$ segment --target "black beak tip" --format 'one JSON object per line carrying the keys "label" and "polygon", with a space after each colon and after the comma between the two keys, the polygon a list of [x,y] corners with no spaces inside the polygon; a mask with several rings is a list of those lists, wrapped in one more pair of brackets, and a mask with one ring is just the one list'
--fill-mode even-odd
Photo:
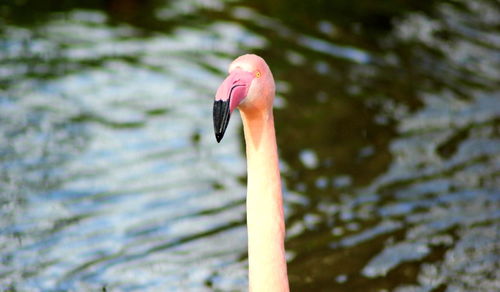
{"label": "black beak tip", "polygon": [[223,137],[228,125],[230,117],[230,98],[226,101],[218,100],[214,102],[213,112],[213,116],[215,135],[217,141],[219,144]]}
{"label": "black beak tip", "polygon": [[220,142],[222,139],[224,135],[223,133],[216,133],[215,136],[218,143],[220,143]]}

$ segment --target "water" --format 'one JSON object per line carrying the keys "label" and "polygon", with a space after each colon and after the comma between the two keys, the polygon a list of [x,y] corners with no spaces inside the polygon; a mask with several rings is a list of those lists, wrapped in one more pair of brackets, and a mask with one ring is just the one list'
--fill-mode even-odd
{"label": "water", "polygon": [[500,98],[499,9],[495,1],[420,2],[412,5],[394,1],[379,3],[350,2],[248,1],[130,1],[119,2],[77,1],[54,2],[20,1],[0,5],[0,192],[0,290],[13,291],[212,291],[246,290],[247,276],[245,214],[245,160],[240,119],[234,116],[222,144],[215,143],[211,117],[213,95],[230,61],[244,52],[261,54],[269,63],[277,80],[276,123],[285,193],[289,277],[293,291],[491,291],[500,290],[500,178]]}

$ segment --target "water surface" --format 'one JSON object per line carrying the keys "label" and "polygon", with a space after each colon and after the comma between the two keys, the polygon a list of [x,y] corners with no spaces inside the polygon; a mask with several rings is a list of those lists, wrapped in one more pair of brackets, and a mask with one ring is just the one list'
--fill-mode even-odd
{"label": "water surface", "polygon": [[232,58],[249,51],[263,56],[271,67],[278,86],[275,114],[284,188],[289,278],[294,291],[499,291],[500,187],[500,95],[498,85],[500,78],[500,11],[495,1],[426,1],[417,3],[350,1],[131,1],[76,1],[54,2],[22,1],[0,5],[0,229],[0,290],[13,291],[205,291],[239,291],[247,287],[247,267],[245,214],[245,166],[244,147],[240,118],[234,114],[222,144],[216,144],[211,121],[213,96]]}

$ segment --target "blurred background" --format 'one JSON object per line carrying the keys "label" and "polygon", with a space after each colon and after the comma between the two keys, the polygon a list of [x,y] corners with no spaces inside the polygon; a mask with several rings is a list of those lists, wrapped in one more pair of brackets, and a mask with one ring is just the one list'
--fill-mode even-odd
{"label": "blurred background", "polygon": [[500,291],[500,5],[494,0],[465,1],[276,0],[230,1],[204,0],[62,0],[0,1],[0,291],[239,291],[247,289],[245,206],[246,172],[241,121],[235,113],[222,144],[215,143],[212,120],[213,96],[231,60],[243,53],[256,53],[267,59],[278,85],[275,112],[286,208],[288,270],[292,291]]}

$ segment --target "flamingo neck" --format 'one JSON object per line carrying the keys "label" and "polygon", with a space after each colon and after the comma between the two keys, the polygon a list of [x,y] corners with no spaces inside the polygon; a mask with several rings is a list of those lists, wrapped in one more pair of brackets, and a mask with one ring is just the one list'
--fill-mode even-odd
{"label": "flamingo neck", "polygon": [[248,181],[247,182],[247,217],[248,239],[249,276],[250,291],[289,291],[284,243],[285,231],[280,174],[279,169],[277,148],[272,110],[268,112],[248,113],[241,111],[246,144]]}

